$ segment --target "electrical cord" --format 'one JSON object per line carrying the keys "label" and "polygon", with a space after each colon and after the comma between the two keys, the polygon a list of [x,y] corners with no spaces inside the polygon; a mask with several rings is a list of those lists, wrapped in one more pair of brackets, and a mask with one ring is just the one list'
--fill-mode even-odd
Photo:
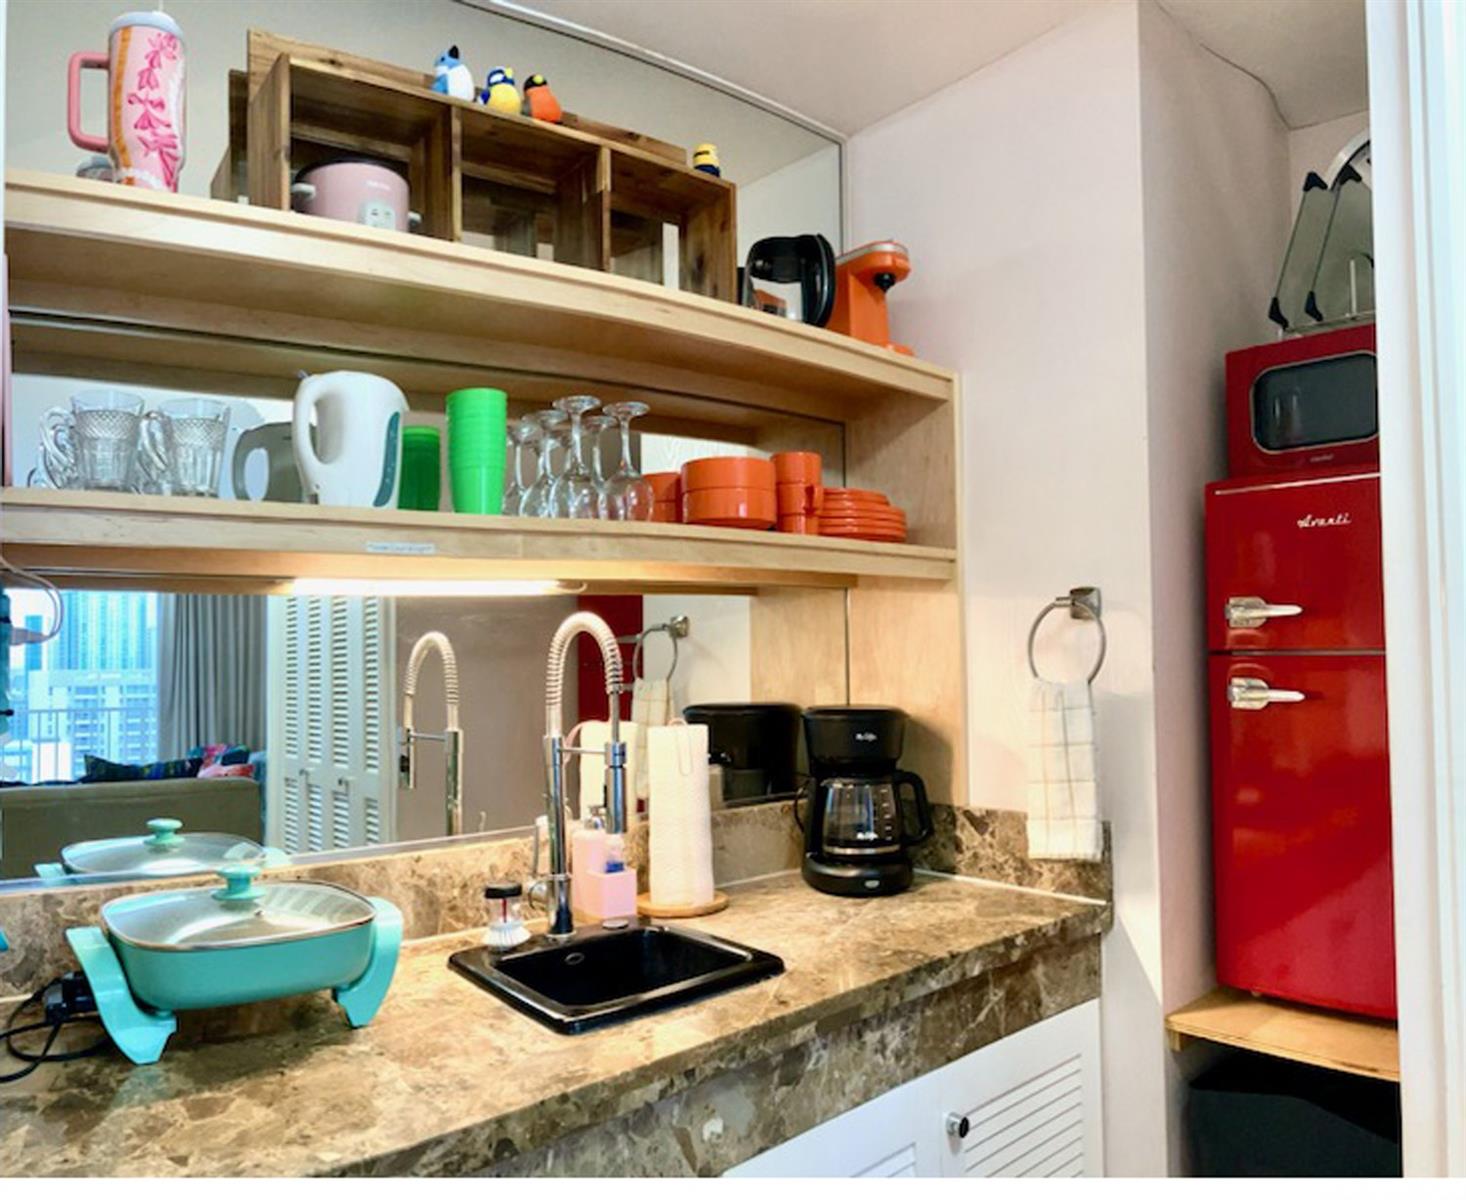
{"label": "electrical cord", "polygon": [[[38,989],[11,1011],[0,1034],[0,1041],[10,1056],[27,1064],[20,1070],[0,1075],[0,1085],[15,1082],[28,1076],[42,1063],[58,1063],[72,1061],[100,1053],[112,1043],[106,1033],[97,1041],[78,1050],[53,1053],[53,1049],[63,1027],[69,1024],[99,1024],[99,1017],[91,1007],[89,998],[83,999],[76,995],[74,980],[68,988],[68,977],[63,976]],[[21,1048],[13,1041],[17,1036],[38,1032],[44,1029],[50,1030],[39,1052]],[[44,1019],[20,1025],[15,1022],[25,1010],[44,1001]]]}

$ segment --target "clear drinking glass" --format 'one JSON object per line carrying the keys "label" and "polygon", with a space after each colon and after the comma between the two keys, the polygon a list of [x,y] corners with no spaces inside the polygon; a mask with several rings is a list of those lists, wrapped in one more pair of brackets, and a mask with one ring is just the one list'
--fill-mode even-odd
{"label": "clear drinking glass", "polygon": [[604,413],[593,413],[582,418],[583,436],[590,473],[597,492],[597,516],[604,520],[609,518],[608,500],[605,493],[606,477],[604,469],[602,449],[603,435],[617,425],[616,419]]}
{"label": "clear drinking glass", "polygon": [[229,406],[225,402],[199,397],[167,400],[144,415],[142,426],[143,459],[151,472],[170,494],[213,497],[218,495],[224,445],[229,427]]}
{"label": "clear drinking glass", "polygon": [[605,494],[609,518],[615,520],[648,521],[652,519],[655,503],[655,495],[651,484],[638,472],[633,463],[631,449],[630,422],[648,412],[650,406],[638,401],[625,401],[607,406],[606,413],[619,422],[621,435],[621,456],[617,470],[605,483]]}
{"label": "clear drinking glass", "polygon": [[140,396],[111,389],[89,389],[72,395],[69,408],[54,407],[43,416],[41,432],[41,457],[47,477],[59,486],[116,491],[139,491],[136,465],[143,400]]}
{"label": "clear drinking glass", "polygon": [[601,404],[598,398],[586,394],[560,398],[554,402],[554,407],[570,418],[570,453],[565,469],[555,484],[552,502],[554,516],[571,519],[596,519],[600,511],[600,494],[587,466],[583,451],[583,416]]}
{"label": "clear drinking glass", "polygon": [[510,515],[518,514],[527,486],[524,481],[523,458],[525,449],[537,447],[540,434],[540,425],[532,416],[524,415],[510,425],[508,432],[512,465],[509,482],[506,488],[502,508],[503,513]]}
{"label": "clear drinking glass", "polygon": [[531,415],[538,426],[538,473],[535,482],[525,491],[519,507],[519,515],[529,517],[548,517],[554,515],[552,500],[557,477],[553,465],[552,456],[555,448],[563,444],[567,426],[566,418],[558,411],[542,410]]}

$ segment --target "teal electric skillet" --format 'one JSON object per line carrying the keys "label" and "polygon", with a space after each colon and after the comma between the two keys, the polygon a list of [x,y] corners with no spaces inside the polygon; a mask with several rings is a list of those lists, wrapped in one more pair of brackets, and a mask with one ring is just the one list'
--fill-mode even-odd
{"label": "teal electric skillet", "polygon": [[175,1012],[254,1002],[330,988],[353,1028],[370,1023],[384,1000],[396,967],[402,930],[401,912],[385,899],[364,897],[336,885],[311,881],[257,882],[259,864],[241,863],[219,869],[225,887],[203,887],[129,895],[109,902],[101,908],[101,925],[69,929],[66,935],[89,980],[105,1029],[125,1055],[136,1063],[155,1063],[176,1026]]}

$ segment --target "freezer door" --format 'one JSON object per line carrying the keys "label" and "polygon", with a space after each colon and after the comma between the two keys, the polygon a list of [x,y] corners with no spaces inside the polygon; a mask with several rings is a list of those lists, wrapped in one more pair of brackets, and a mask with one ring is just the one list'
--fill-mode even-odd
{"label": "freezer door", "polygon": [[1211,650],[1257,652],[1277,650],[1383,650],[1384,634],[1378,474],[1365,474],[1319,477],[1291,477],[1268,482],[1228,481],[1208,486],[1206,504],[1208,639]]}
{"label": "freezer door", "polygon": [[1210,668],[1213,768],[1213,823],[1217,973],[1222,984],[1295,1001],[1379,1017],[1395,1017],[1394,959],[1384,655],[1327,655],[1211,656]]}

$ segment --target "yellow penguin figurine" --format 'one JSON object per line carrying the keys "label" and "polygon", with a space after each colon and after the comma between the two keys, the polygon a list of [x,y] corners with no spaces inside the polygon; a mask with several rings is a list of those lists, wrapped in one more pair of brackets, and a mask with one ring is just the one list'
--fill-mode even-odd
{"label": "yellow penguin figurine", "polygon": [[517,115],[521,114],[521,96],[515,84],[512,69],[507,67],[496,67],[487,74],[486,85],[481,98],[488,108],[497,112]]}

